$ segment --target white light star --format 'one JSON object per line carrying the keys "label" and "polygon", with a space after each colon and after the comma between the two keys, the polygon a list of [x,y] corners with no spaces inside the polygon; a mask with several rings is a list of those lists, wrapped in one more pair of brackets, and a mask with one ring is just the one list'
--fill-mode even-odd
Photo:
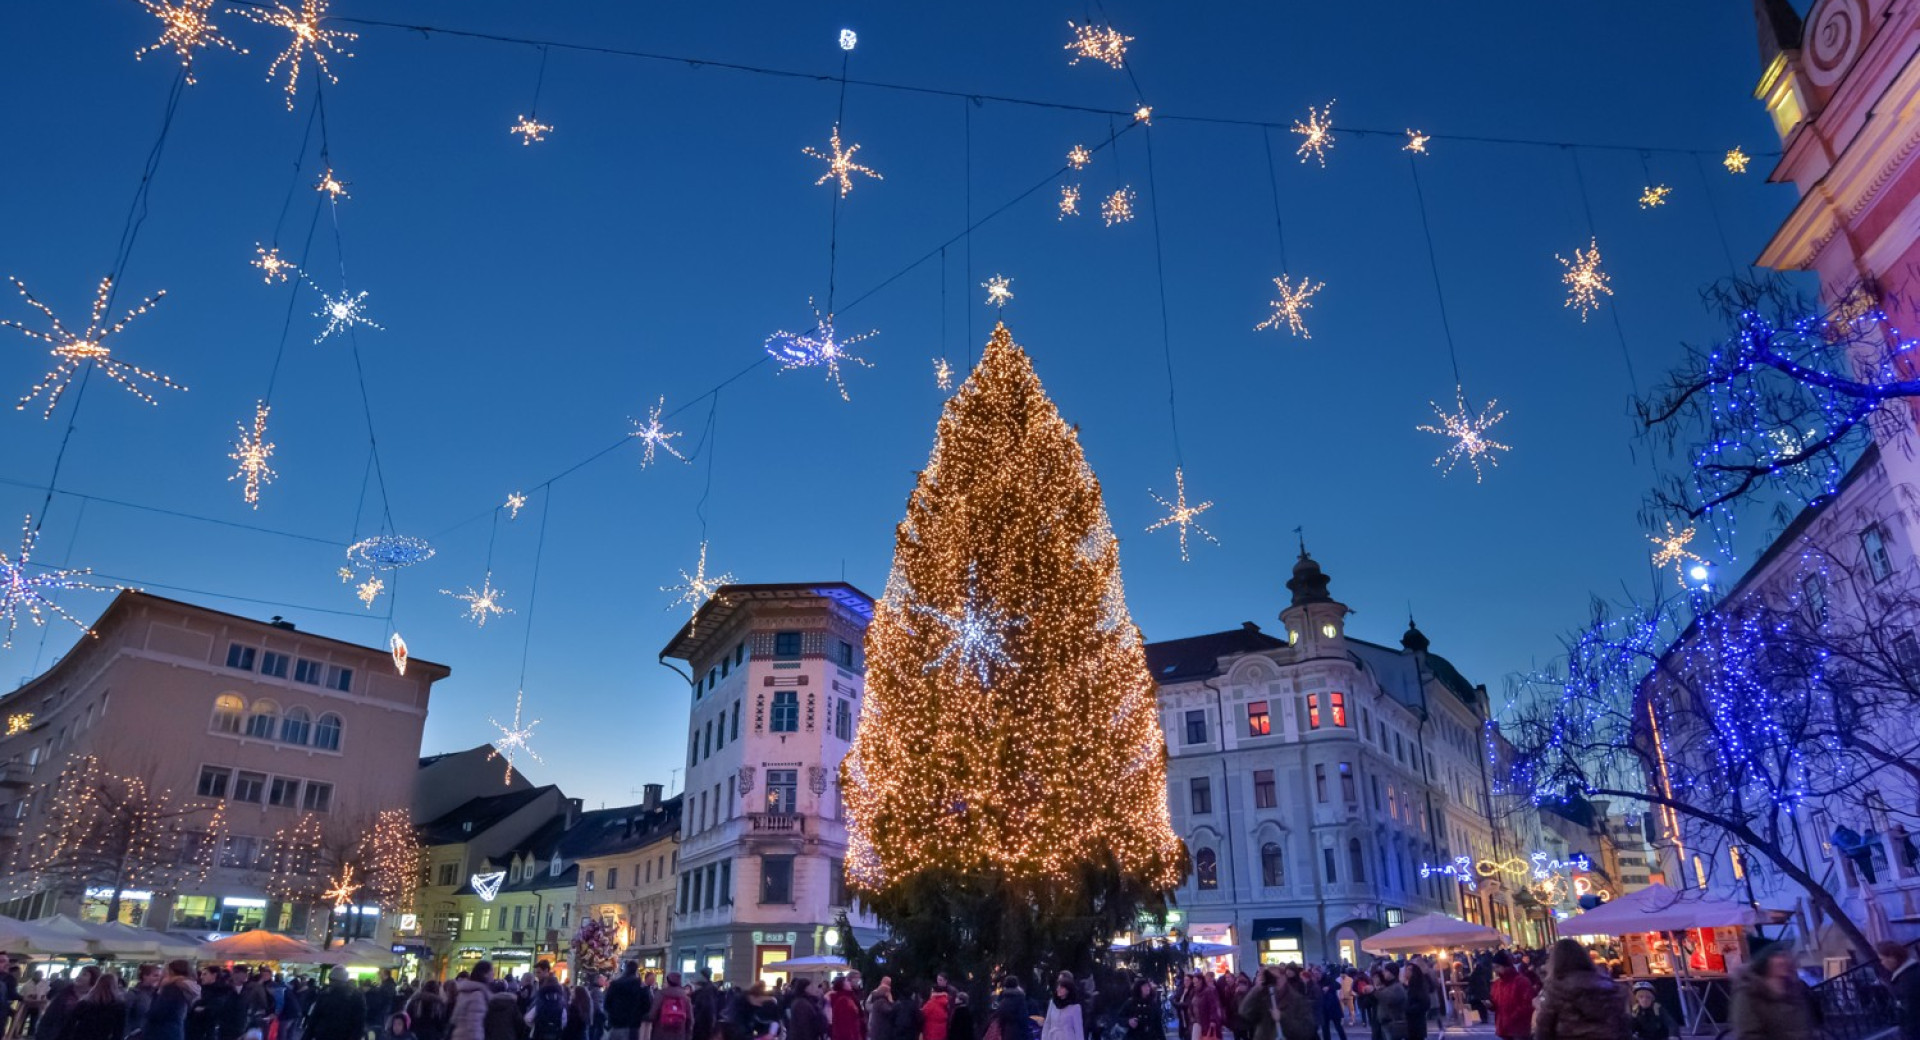
{"label": "white light star", "polygon": [[257,508],[260,488],[274,479],[277,474],[268,465],[276,445],[264,439],[270,409],[263,400],[256,403],[256,412],[251,431],[244,422],[238,425],[238,439],[228,457],[237,463],[237,471],[229,477],[229,481],[243,480],[243,500],[250,506]]}
{"label": "white light star", "polygon": [[1217,539],[1196,521],[1198,516],[1213,506],[1213,502],[1209,501],[1189,506],[1184,487],[1183,469],[1176,467],[1176,498],[1171,503],[1149,489],[1149,494],[1164,508],[1170,510],[1169,514],[1149,526],[1146,531],[1150,532],[1169,526],[1177,526],[1182,562],[1189,561],[1188,532],[1190,528],[1208,541],[1218,545]]}
{"label": "white light star", "polygon": [[266,77],[270,82],[284,63],[289,68],[285,90],[287,109],[292,110],[298,86],[300,67],[304,55],[310,52],[319,70],[331,82],[338,83],[328,64],[328,52],[351,58],[352,52],[342,50],[337,41],[357,40],[357,33],[323,28],[326,17],[326,0],[304,0],[298,12],[284,3],[275,3],[273,11],[238,7],[234,12],[255,22],[288,30],[292,38],[270,66]]}
{"label": "white light star", "polygon": [[289,272],[299,273],[296,265],[280,256],[278,247],[267,248],[256,243],[257,258],[250,264],[263,271],[263,281],[267,284],[272,284],[277,281],[284,282],[289,279]]}
{"label": "white light star", "polygon": [[1124,187],[1115,191],[1102,202],[1101,212],[1106,226],[1129,222],[1134,218],[1133,203],[1136,197],[1130,188]]}
{"label": "white light star", "polygon": [[1650,559],[1654,566],[1664,568],[1670,565],[1675,569],[1677,582],[1684,588],[1687,584],[1686,577],[1688,561],[1703,565],[1707,562],[1688,548],[1696,533],[1696,528],[1689,526],[1676,532],[1671,521],[1667,521],[1665,537],[1648,535],[1649,540],[1658,548]]}
{"label": "white light star", "polygon": [[[879,333],[875,330],[843,339],[838,338],[833,315],[822,316],[815,306],[816,326],[806,334],[778,330],[764,342],[767,353],[780,364],[783,372],[799,368],[825,367],[828,378],[836,387],[843,401],[850,400],[839,367],[843,362],[872,367],[867,361],[849,352],[848,348]],[[814,307],[811,298],[808,306]]]}
{"label": "white light star", "polygon": [[383,327],[364,316],[362,308],[369,293],[364,290],[350,297],[345,289],[337,298],[316,287],[315,290],[322,296],[323,302],[322,310],[314,312],[314,317],[326,317],[327,324],[313,342],[317,345],[323,342],[337,331],[350,330],[355,325],[364,325],[380,331]]}
{"label": "white light star", "polygon": [[719,588],[733,581],[733,576],[728,572],[711,578],[706,574],[707,542],[703,541],[700,547],[698,561],[694,572],[680,571],[682,583],[674,585],[661,587],[662,592],[678,592],[679,596],[664,609],[670,609],[683,603],[690,604],[692,614],[697,615],[699,608],[712,597]]}
{"label": "white light star", "polygon": [[983,686],[990,683],[994,667],[1014,669],[1015,663],[1007,652],[1008,633],[1023,626],[1023,620],[1014,618],[980,595],[975,567],[970,564],[965,599],[957,611],[945,611],[923,604],[912,604],[911,613],[930,618],[945,631],[946,643],[924,669],[929,672],[951,661],[964,673],[972,672]]}
{"label": "white light star", "polygon": [[524,754],[539,762],[544,761],[531,747],[530,742],[534,729],[540,723],[537,719],[523,721],[523,708],[524,690],[516,693],[515,710],[511,726],[505,725],[490,717],[488,721],[499,731],[499,736],[494,742],[488,756],[489,762],[497,757],[503,758],[506,764],[505,783],[511,785],[517,755]]}
{"label": "white light star", "polygon": [[463,601],[467,604],[465,612],[468,620],[474,621],[483,629],[490,616],[499,616],[513,611],[498,604],[503,592],[490,586],[491,574],[489,570],[484,577],[482,587],[477,592],[469,585],[464,593],[456,593],[442,588],[441,593]]}
{"label": "white light star", "polygon": [[350,864],[344,864],[341,874],[330,880],[332,887],[321,894],[322,898],[331,902],[336,911],[343,910],[351,904],[355,895],[362,886],[354,878],[354,867]]}
{"label": "white light star", "polygon": [[4,638],[0,638],[0,649],[10,648],[16,628],[24,617],[37,627],[45,625],[49,615],[64,619],[88,634],[92,634],[89,626],[61,608],[49,598],[49,594],[65,590],[117,591],[112,587],[94,585],[80,580],[91,573],[86,569],[64,569],[36,568],[31,559],[36,536],[30,515],[23,525],[22,541],[17,555],[11,559],[0,551],[0,618],[5,624]]}
{"label": "white light star", "polygon": [[1432,140],[1431,135],[1412,129],[1407,129],[1408,140],[1402,150],[1417,154],[1428,154],[1427,144]]}
{"label": "white light star", "polygon": [[996,273],[980,285],[987,290],[987,304],[1002,308],[1015,297],[1010,287],[1012,279]]}
{"label": "white light star", "polygon": [[1326,164],[1325,153],[1334,147],[1335,141],[1331,119],[1331,111],[1334,103],[1331,99],[1323,110],[1310,107],[1307,121],[1295,121],[1292,131],[1303,136],[1296,152],[1303,164],[1311,154],[1324,169]]}
{"label": "white light star", "polygon": [[1303,277],[1297,285],[1292,284],[1289,276],[1284,275],[1273,279],[1278,297],[1270,302],[1275,309],[1270,317],[1256,326],[1256,331],[1285,326],[1290,333],[1305,339],[1311,338],[1303,317],[1303,312],[1312,306],[1310,298],[1324,288],[1324,282],[1316,283]]}
{"label": "white light star", "polygon": [[945,391],[951,390],[952,386],[953,370],[947,359],[942,357],[933,359],[934,373],[938,389]]}
{"label": "white light star", "polygon": [[803,148],[803,154],[826,161],[828,165],[827,172],[814,182],[819,186],[837,178],[839,194],[844,198],[849,194],[853,186],[851,173],[859,173],[877,180],[885,179],[877,171],[853,161],[853,157],[862,146],[857,143],[843,149],[838,124],[834,125],[830,138],[830,153],[817,150],[810,146]]}
{"label": "white light star", "polygon": [[18,322],[0,319],[0,326],[13,327],[29,337],[51,344],[55,364],[18,403],[20,411],[43,393],[47,396],[43,418],[50,416],[75,375],[90,365],[148,404],[158,404],[142,383],[178,390],[187,389],[165,376],[130,364],[113,357],[105,341],[152,308],[165,294],[165,290],[154,293],[110,327],[101,325],[111,293],[112,280],[110,276],[99,283],[88,326],[78,335],[67,329],[47,305],[36,299],[18,278],[10,278],[21,296],[49,319],[50,329],[45,332],[33,330]]}
{"label": "white light star", "polygon": [[517,117],[517,121],[510,127],[510,134],[522,135],[522,145],[529,145],[537,141],[545,141],[545,135],[555,128],[551,125],[542,123],[531,117],[522,115]]}
{"label": "white light star", "polygon": [[351,199],[351,195],[346,190],[350,183],[338,178],[334,170],[330,166],[324,172],[314,186],[316,191],[329,196],[330,201],[337,201],[343,199]]}
{"label": "white light star", "polygon": [[1082,193],[1080,185],[1061,185],[1057,220],[1063,220],[1068,215],[1077,216],[1081,214],[1078,206]]}
{"label": "white light star", "polygon": [[518,512],[527,504],[527,498],[523,493],[513,492],[508,495],[504,505],[509,511],[509,520],[517,520]]}
{"label": "white light star", "polygon": [[143,6],[163,23],[164,28],[159,40],[136,52],[136,60],[142,59],[147,53],[173,48],[186,72],[185,82],[190,85],[196,83],[192,65],[195,48],[222,47],[243,55],[249,53],[220,34],[208,17],[213,0],[184,0],[177,4],[161,0],[138,0]]}
{"label": "white light star", "polygon": [[364,606],[370,609],[376,599],[385,588],[384,581],[376,575],[369,577],[362,583],[356,587],[356,597],[360,599]]}
{"label": "white light star", "polygon": [[664,428],[661,417],[664,409],[664,395],[651,410],[644,425],[640,420],[629,418],[634,428],[629,435],[642,441],[644,446],[642,469],[649,467],[655,460],[656,449],[663,450],[676,458],[687,461],[671,444],[671,440],[682,436],[681,432],[669,432]]}
{"label": "white light star", "polygon": [[1083,58],[1101,61],[1116,69],[1122,68],[1128,43],[1133,41],[1134,37],[1126,36],[1110,26],[1078,25],[1070,20],[1069,26],[1075,37],[1064,49],[1075,53],[1068,63],[1076,66]]}
{"label": "white light star", "polygon": [[1450,444],[1434,462],[1435,467],[1444,464],[1443,476],[1449,475],[1460,461],[1466,460],[1475,471],[1477,484],[1484,478],[1480,463],[1484,460],[1489,466],[1497,466],[1498,458],[1493,452],[1511,451],[1511,447],[1486,436],[1486,431],[1499,423],[1506,415],[1505,411],[1494,412],[1498,400],[1491,400],[1476,416],[1465,403],[1463,389],[1456,386],[1456,410],[1451,414],[1434,402],[1429,402],[1442,425],[1420,425],[1416,429],[1450,438]]}
{"label": "white light star", "polygon": [[1598,309],[1601,303],[1599,295],[1612,296],[1613,292],[1608,283],[1608,275],[1600,270],[1601,257],[1597,247],[1597,240],[1590,239],[1590,247],[1585,252],[1576,248],[1573,260],[1569,261],[1556,254],[1555,258],[1565,267],[1561,280],[1567,287],[1568,295],[1562,306],[1578,308],[1584,323],[1591,312]]}

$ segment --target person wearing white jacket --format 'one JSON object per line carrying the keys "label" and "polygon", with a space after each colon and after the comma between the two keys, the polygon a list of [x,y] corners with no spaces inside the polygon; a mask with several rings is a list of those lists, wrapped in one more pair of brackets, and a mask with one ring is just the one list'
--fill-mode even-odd
{"label": "person wearing white jacket", "polygon": [[1085,1040],[1086,1032],[1084,1028],[1079,988],[1071,973],[1063,972],[1058,977],[1047,1004],[1041,1034],[1041,1040]]}

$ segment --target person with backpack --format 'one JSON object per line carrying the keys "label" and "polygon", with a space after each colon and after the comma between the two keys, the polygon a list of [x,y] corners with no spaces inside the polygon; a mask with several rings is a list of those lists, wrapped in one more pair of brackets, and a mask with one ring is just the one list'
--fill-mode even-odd
{"label": "person with backpack", "polygon": [[564,1033],[568,1017],[569,996],[550,971],[542,971],[525,1016],[526,1021],[530,1027],[532,1040],[565,1040]]}
{"label": "person with backpack", "polygon": [[669,972],[649,1016],[652,1026],[652,1040],[690,1040],[690,1030],[693,1019],[692,1004],[678,972]]}

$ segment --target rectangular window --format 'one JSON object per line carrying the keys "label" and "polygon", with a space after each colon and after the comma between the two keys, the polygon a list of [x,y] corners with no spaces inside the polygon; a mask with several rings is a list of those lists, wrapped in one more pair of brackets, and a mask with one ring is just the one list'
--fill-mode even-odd
{"label": "rectangular window", "polygon": [[1253,771],[1254,800],[1256,808],[1269,809],[1276,807],[1276,788],[1274,771],[1270,769]]}
{"label": "rectangular window", "polygon": [[211,766],[204,766],[201,772],[196,792],[200,797],[217,799],[226,797],[232,770],[224,768]]}
{"label": "rectangular window", "polygon": [[852,903],[850,892],[846,882],[843,860],[835,858],[829,860],[830,885],[829,896],[829,905],[838,908],[848,907]]}
{"label": "rectangular window", "polygon": [[797,812],[797,769],[768,769],[766,775],[766,811],[772,813],[784,813],[788,814]]}
{"label": "rectangular window", "polygon": [[1335,855],[1331,847],[1323,848],[1323,864],[1327,883],[1332,884],[1337,883],[1337,877]]}
{"label": "rectangular window", "polygon": [[838,640],[836,648],[836,663],[845,668],[850,669],[854,668],[855,652],[854,647],[849,643],[843,640]]}
{"label": "rectangular window", "polygon": [[733,657],[734,665],[737,667],[743,664],[746,658],[747,647],[744,641],[736,645]]}
{"label": "rectangular window", "polygon": [[283,777],[274,777],[269,785],[268,794],[268,804],[275,807],[292,808],[297,804],[299,780]]}
{"label": "rectangular window", "polygon": [[710,718],[704,725],[704,734],[702,744],[702,757],[710,757],[713,751],[714,743],[713,739],[714,723]]}
{"label": "rectangular window", "polygon": [[1865,529],[1861,536],[1863,553],[1873,580],[1876,584],[1882,582],[1891,576],[1893,569],[1886,543],[1886,535],[1884,529],[1877,523]]}
{"label": "rectangular window", "polygon": [[511,929],[517,931],[522,929],[523,925],[523,916],[524,912],[527,908],[521,905],[517,905],[513,907],[513,916]]}
{"label": "rectangular window", "polygon": [[1309,728],[1316,730],[1321,727],[1321,712],[1319,694],[1310,692],[1307,697]]}
{"label": "rectangular window", "polygon": [[1355,778],[1352,771],[1351,763],[1342,761],[1338,765],[1343,798],[1350,806],[1358,804]]}
{"label": "rectangular window", "polygon": [[1345,728],[1348,724],[1344,699],[1344,693],[1339,691],[1329,692],[1329,702],[1332,724],[1339,728]]}
{"label": "rectangular window", "polygon": [[229,835],[223,841],[220,856],[220,866],[239,869],[251,869],[255,864],[258,854],[258,840],[250,836]]}
{"label": "rectangular window", "polygon": [[727,657],[722,657],[720,665],[720,673],[723,680],[729,676],[731,668],[731,659]]}
{"label": "rectangular window", "polygon": [[456,881],[457,864],[449,863],[440,865],[438,884],[442,886],[453,886]]}
{"label": "rectangular window", "polygon": [[1815,625],[1825,625],[1829,619],[1829,614],[1824,581],[1817,575],[1809,575],[1802,580],[1803,601]]}
{"label": "rectangular window", "polygon": [[1316,763],[1314,769],[1316,801],[1320,803],[1326,803],[1328,798],[1326,766],[1322,763]]}
{"label": "rectangular window", "polygon": [[1271,735],[1270,720],[1267,701],[1251,701],[1247,705],[1247,730],[1250,737]]}
{"label": "rectangular window", "polygon": [[736,784],[736,776],[730,775],[727,780],[726,819],[733,819],[735,810]]}
{"label": "rectangular window", "polygon": [[731,860],[722,860],[719,864],[719,878],[717,886],[717,894],[719,905],[724,906],[730,906],[733,902],[732,893]]}
{"label": "rectangular window", "polygon": [[1190,710],[1185,713],[1184,719],[1185,725],[1185,744],[1192,745],[1205,743],[1207,738],[1204,710]]}
{"label": "rectangular window", "polygon": [[770,717],[770,732],[798,732],[798,709],[797,690],[775,690]]}
{"label": "rectangular window", "polygon": [[492,918],[493,910],[489,907],[483,907],[480,912],[479,928],[483,931],[491,930],[492,926]]}
{"label": "rectangular window", "polygon": [[294,674],[294,681],[312,685],[321,685],[323,674],[323,666],[321,662],[303,658],[298,658],[295,663]]}
{"label": "rectangular window", "polygon": [[1404,751],[1404,747],[1401,736],[1398,732],[1394,732],[1393,736],[1396,759],[1404,765],[1406,761]]}
{"label": "rectangular window", "polygon": [[252,671],[254,666],[256,651],[254,647],[235,643],[230,645],[227,656],[226,667],[234,669]]}
{"label": "rectangular window", "polygon": [[843,740],[852,740],[853,728],[851,701],[845,698],[837,700],[836,715],[836,736]]}
{"label": "rectangular window", "polygon": [[264,774],[243,771],[236,774],[233,787],[232,799],[236,801],[258,804],[262,801],[267,778]]}
{"label": "rectangular window", "polygon": [[1371,732],[1371,721],[1369,712],[1367,707],[1363,704],[1360,708],[1360,725],[1361,737],[1364,741]]}
{"label": "rectangular window", "polygon": [[1190,779],[1190,812],[1194,815],[1207,815],[1211,813],[1210,783],[1208,777],[1195,777]]}
{"label": "rectangular window", "polygon": [[592,869],[587,869],[584,874],[584,880],[583,882],[585,891],[591,892],[596,890],[596,871]]}
{"label": "rectangular window", "polygon": [[1382,810],[1381,784],[1378,775],[1370,776],[1372,795],[1372,800],[1375,812]]}
{"label": "rectangular window", "polygon": [[351,692],[353,675],[353,669],[330,665],[326,685],[330,689],[343,692]]}
{"label": "rectangular window", "polygon": [[737,700],[732,708],[731,723],[731,739],[738,740],[740,736],[741,703]]}
{"label": "rectangular window", "polygon": [[333,784],[327,783],[307,782],[304,787],[303,798],[303,808],[308,811],[321,812],[330,811]]}
{"label": "rectangular window", "polygon": [[269,651],[263,651],[261,657],[260,674],[283,679],[287,677],[289,659],[287,655]]}
{"label": "rectangular window", "polygon": [[761,856],[761,869],[760,904],[789,904],[793,902],[792,882],[794,856]]}
{"label": "rectangular window", "polygon": [[618,867],[608,867],[607,874],[606,884],[609,891],[617,889],[618,885]]}
{"label": "rectangular window", "polygon": [[802,633],[797,631],[775,632],[774,645],[774,658],[779,659],[792,659],[800,657],[802,644]]}

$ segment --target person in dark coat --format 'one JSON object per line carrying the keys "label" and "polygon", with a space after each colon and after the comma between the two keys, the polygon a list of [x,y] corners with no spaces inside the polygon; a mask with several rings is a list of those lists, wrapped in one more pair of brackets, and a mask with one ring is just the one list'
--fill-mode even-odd
{"label": "person in dark coat", "polygon": [[1551,948],[1547,981],[1539,997],[1533,1025],[1534,1040],[1620,1040],[1628,1034],[1624,999],[1617,985],[1605,974],[1597,970],[1586,950],[1572,939],[1561,939]]}
{"label": "person in dark coat", "polygon": [[1629,1015],[1630,1040],[1670,1040],[1679,1033],[1678,1026],[1670,1013],[1656,1001],[1653,986],[1647,982],[1639,982],[1633,988],[1633,1005]]}
{"label": "person in dark coat", "polygon": [[117,975],[109,973],[100,976],[70,1012],[62,1040],[122,1040],[126,1028],[127,1014],[123,990]]}
{"label": "person in dark coat", "polygon": [[[1135,983],[1121,1014],[1121,1020],[1125,1023],[1128,1040],[1164,1040],[1165,1030],[1160,1003],[1156,996],[1153,983],[1145,978]],[[1008,1034],[1003,1029],[1002,1040],[1024,1040],[1024,997],[1022,999],[1021,1032]]]}
{"label": "person in dark coat", "polygon": [[193,977],[191,963],[183,959],[176,959],[168,962],[165,980],[155,990],[143,1025],[141,1040],[185,1040],[185,1022],[191,1008],[198,1000],[199,988]]}
{"label": "person in dark coat", "polygon": [[1908,947],[1896,942],[1881,942],[1875,947],[1879,960],[1889,977],[1889,987],[1897,1002],[1897,1021],[1900,1031],[1900,1040],[1920,1040],[1920,961],[1913,956]]}
{"label": "person in dark coat", "polygon": [[150,1008],[163,976],[163,970],[158,964],[144,963],[137,968],[136,984],[126,990],[126,1005],[127,1017],[124,1036],[135,1037],[143,1033]]}
{"label": "person in dark coat", "polygon": [[522,1014],[518,994],[499,983],[494,983],[495,988],[486,1001],[483,1024],[483,1040],[527,1040],[531,1035],[531,1027]]}
{"label": "person in dark coat", "polygon": [[316,996],[308,1016],[304,1040],[359,1040],[365,1033],[366,1011],[363,997],[349,982],[344,974],[336,974],[328,986]]}
{"label": "person in dark coat", "polygon": [[1406,1040],[1425,1040],[1427,1033],[1428,1017],[1433,1008],[1433,981],[1426,970],[1415,960],[1409,959],[1400,975],[1407,994],[1406,1021]]}
{"label": "person in dark coat", "polygon": [[1345,1028],[1345,1011],[1341,998],[1340,975],[1329,973],[1322,980],[1318,1008],[1320,1015],[1320,1040],[1332,1040],[1336,1032],[1340,1040],[1348,1040]]}
{"label": "person in dark coat", "polygon": [[651,995],[639,976],[637,962],[629,960],[624,963],[621,974],[609,983],[606,989],[603,1004],[608,1029],[612,1032],[609,1040],[637,1040],[641,1026],[646,1020],[651,1009]]}
{"label": "person in dark coat", "polygon": [[1373,1025],[1380,1040],[1406,1040],[1407,1030],[1407,1000],[1406,991],[1399,979],[1398,973],[1389,966],[1376,971],[1372,994],[1374,998],[1373,1011]]}
{"label": "person in dark coat", "polygon": [[[890,980],[884,977],[866,998],[867,1040],[893,1040],[894,1004]],[[1026,1040],[1022,1034],[1017,1040]],[[734,1040],[730,1033],[728,1040]]]}
{"label": "person in dark coat", "polygon": [[427,980],[408,1003],[405,1012],[409,1017],[410,1030],[415,1040],[445,1040],[450,1021],[450,1007],[441,993],[440,984],[434,980]]}
{"label": "person in dark coat", "polygon": [[723,1008],[723,997],[713,982],[710,969],[702,968],[699,972],[699,978],[690,997],[693,1008],[693,1031],[691,1040],[711,1040]]}
{"label": "person in dark coat", "polygon": [[828,1040],[829,1024],[818,999],[811,991],[811,981],[803,978],[794,982],[787,1009],[787,1028],[790,1040]]}
{"label": "person in dark coat", "polygon": [[972,1009],[968,996],[964,991],[955,989],[951,994],[952,1005],[947,1024],[948,1040],[975,1040],[976,1034]]}
{"label": "person in dark coat", "polygon": [[232,973],[222,972],[215,987],[216,1005],[215,1020],[218,1040],[239,1040],[249,1027],[248,1011],[242,999],[239,981],[241,977]]}
{"label": "person in dark coat", "polygon": [[1806,985],[1797,977],[1792,952],[1784,946],[1776,945],[1762,951],[1736,980],[1731,1005],[1730,1023],[1734,1040],[1806,1040],[1814,1035],[1811,999]]}

